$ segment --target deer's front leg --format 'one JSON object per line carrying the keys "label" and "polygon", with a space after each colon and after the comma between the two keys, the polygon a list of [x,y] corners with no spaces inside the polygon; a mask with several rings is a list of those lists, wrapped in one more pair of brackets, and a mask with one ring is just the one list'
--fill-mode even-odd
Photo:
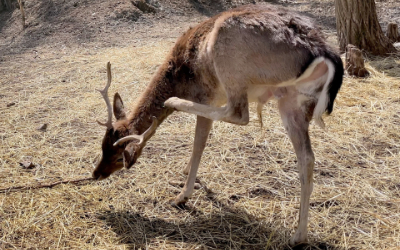
{"label": "deer's front leg", "polygon": [[[307,242],[307,234],[308,218],[310,197],[313,189],[313,179],[314,157],[308,132],[309,122],[311,118],[303,111],[308,109],[309,107],[298,108],[296,103],[288,99],[290,98],[284,98],[279,101],[279,108],[283,122],[294,147],[296,153],[298,164],[301,187],[300,207],[298,227],[295,233],[290,240],[290,245],[294,246],[298,244]],[[292,100],[297,100],[297,98],[292,98]]]}
{"label": "deer's front leg", "polygon": [[172,205],[179,206],[185,204],[192,194],[194,189],[194,185],[196,178],[197,173],[201,158],[204,148],[205,148],[207,139],[212,126],[212,120],[205,118],[201,116],[197,116],[195,135],[192,156],[189,164],[186,170],[188,170],[188,176],[182,191],[175,199]]}
{"label": "deer's front leg", "polygon": [[248,124],[249,120],[249,113],[248,106],[247,93],[243,92],[235,96],[230,96],[228,99],[228,104],[223,107],[215,107],[186,100],[175,97],[169,98],[164,104],[165,106],[170,108],[204,117],[211,120],[216,121],[222,121],[231,123],[239,125],[244,125]]}

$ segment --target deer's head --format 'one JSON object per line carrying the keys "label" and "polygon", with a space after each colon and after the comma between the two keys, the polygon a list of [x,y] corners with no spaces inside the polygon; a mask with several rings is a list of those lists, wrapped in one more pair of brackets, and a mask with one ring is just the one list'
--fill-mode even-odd
{"label": "deer's head", "polygon": [[[132,131],[129,130],[129,122],[126,116],[122,100],[119,94],[117,92],[114,96],[113,106],[112,106],[108,97],[108,89],[111,84],[111,64],[107,63],[107,70],[108,80],[107,84],[103,90],[99,90],[103,97],[106,103],[108,112],[108,120],[104,123],[97,121],[99,124],[107,128],[105,135],[102,142],[102,158],[98,163],[93,173],[93,178],[99,180],[107,178],[114,172],[124,167],[129,168],[134,164],[141,153],[142,149],[147,141],[157,128],[157,120],[153,117],[152,125],[141,135],[131,134]],[[113,113],[116,119],[116,122],[112,123],[112,117]]]}

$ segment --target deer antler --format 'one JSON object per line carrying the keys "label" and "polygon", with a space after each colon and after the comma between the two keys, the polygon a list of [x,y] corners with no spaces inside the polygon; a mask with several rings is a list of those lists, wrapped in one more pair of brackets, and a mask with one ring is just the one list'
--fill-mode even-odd
{"label": "deer antler", "polygon": [[108,96],[108,88],[110,87],[111,83],[111,78],[112,80],[111,73],[111,65],[109,61],[107,64],[107,74],[108,80],[107,84],[103,90],[96,90],[100,92],[104,99],[106,103],[108,112],[108,118],[107,122],[103,123],[97,120],[98,124],[105,126],[109,129],[112,128],[112,106]]}
{"label": "deer antler", "polygon": [[153,120],[151,125],[143,134],[139,135],[130,135],[122,138],[116,141],[113,145],[114,146],[116,146],[124,142],[136,139],[137,140],[139,140],[138,145],[142,145],[151,134],[156,130],[158,123],[157,119],[154,117],[152,117]]}

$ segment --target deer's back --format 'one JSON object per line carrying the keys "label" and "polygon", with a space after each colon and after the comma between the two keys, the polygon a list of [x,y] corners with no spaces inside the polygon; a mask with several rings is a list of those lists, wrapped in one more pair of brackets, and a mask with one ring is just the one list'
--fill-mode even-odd
{"label": "deer's back", "polygon": [[[171,54],[169,62],[174,69],[175,77],[179,79],[180,84],[184,84],[188,91],[201,90],[202,93],[211,93],[214,89],[221,88],[221,75],[229,75],[232,80],[239,81],[247,85],[260,85],[275,86],[283,82],[289,81],[301,75],[312,62],[316,58],[325,54],[330,48],[326,46],[323,35],[311,19],[286,9],[269,5],[247,5],[221,13],[188,30],[183,36],[179,38]],[[222,84],[230,84],[228,81]]]}

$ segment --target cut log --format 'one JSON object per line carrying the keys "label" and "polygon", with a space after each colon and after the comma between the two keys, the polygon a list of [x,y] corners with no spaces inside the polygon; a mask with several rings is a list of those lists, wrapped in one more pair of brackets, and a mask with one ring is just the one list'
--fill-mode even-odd
{"label": "cut log", "polygon": [[361,50],[359,49],[355,46],[351,44],[349,44],[346,48],[346,69],[349,75],[359,77],[365,77],[369,75],[369,72],[365,69],[364,60]]}
{"label": "cut log", "polygon": [[389,23],[387,29],[387,36],[390,41],[390,42],[394,43],[400,41],[400,35],[399,37],[398,27],[397,23]]}

